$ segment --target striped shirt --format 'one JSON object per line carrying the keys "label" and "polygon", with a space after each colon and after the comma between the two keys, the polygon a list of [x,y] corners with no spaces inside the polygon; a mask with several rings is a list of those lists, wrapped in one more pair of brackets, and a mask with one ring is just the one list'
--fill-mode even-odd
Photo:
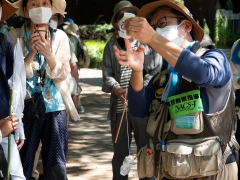
{"label": "striped shirt", "polygon": [[[120,85],[123,89],[128,89],[129,85],[129,82],[131,77],[132,69],[130,67],[126,66],[121,66],[121,70]],[[120,98],[118,98],[117,113],[122,113],[124,108],[124,104],[122,102]],[[132,42],[131,41],[131,45],[134,50],[136,50],[139,45],[137,40],[136,40]],[[124,98],[126,98],[126,94],[125,93]]]}

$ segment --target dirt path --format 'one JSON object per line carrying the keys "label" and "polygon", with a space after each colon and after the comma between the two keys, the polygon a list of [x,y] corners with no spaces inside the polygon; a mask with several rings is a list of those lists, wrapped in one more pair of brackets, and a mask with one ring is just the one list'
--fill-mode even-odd
{"label": "dirt path", "polygon": [[[112,180],[112,170],[111,161],[113,154],[112,142],[111,140],[110,123],[107,119],[107,115],[109,106],[109,102],[110,94],[103,93],[101,90],[102,82],[102,70],[85,69],[81,69],[80,74],[80,84],[83,90],[81,94],[81,98],[83,106],[85,111],[81,116],[81,120],[76,122],[70,121],[69,126],[69,149],[67,159],[67,164],[68,180]],[[129,180],[137,180],[136,161],[129,174]],[[132,143],[131,154],[136,154],[136,147],[133,141]]]}

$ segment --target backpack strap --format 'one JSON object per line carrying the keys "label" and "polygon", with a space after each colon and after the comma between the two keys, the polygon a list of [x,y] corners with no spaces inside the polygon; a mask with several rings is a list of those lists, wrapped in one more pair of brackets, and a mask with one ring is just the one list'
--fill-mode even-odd
{"label": "backpack strap", "polygon": [[8,47],[7,44],[7,40],[6,36],[2,33],[0,33],[0,45],[4,54],[7,55],[8,50],[7,47]]}

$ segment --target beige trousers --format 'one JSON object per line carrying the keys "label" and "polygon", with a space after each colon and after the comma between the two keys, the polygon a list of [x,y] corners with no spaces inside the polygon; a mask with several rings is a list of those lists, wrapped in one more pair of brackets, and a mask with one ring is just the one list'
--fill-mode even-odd
{"label": "beige trousers", "polygon": [[39,159],[41,148],[41,143],[40,141],[39,146],[35,154],[34,165],[33,166],[32,177],[36,178],[36,180],[38,180],[39,176],[39,172],[37,171],[37,167]]}
{"label": "beige trousers", "polygon": [[[211,176],[200,178],[190,179],[193,180],[238,180],[238,167],[236,162],[232,162],[234,163],[227,164],[222,168],[217,175]],[[180,179],[183,180],[191,180],[189,179]],[[177,180],[179,179],[175,179],[173,180]]]}

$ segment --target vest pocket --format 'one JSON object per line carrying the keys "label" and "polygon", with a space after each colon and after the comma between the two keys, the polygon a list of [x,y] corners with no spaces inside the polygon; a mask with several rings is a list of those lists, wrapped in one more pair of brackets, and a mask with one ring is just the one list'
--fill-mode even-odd
{"label": "vest pocket", "polygon": [[185,134],[198,134],[202,132],[204,128],[203,119],[203,117],[202,112],[196,112],[191,114],[179,117],[172,120],[171,127],[171,131],[176,134],[178,135]]}
{"label": "vest pocket", "polygon": [[217,173],[219,169],[219,165],[221,160],[222,154],[221,148],[219,143],[213,140],[209,140],[209,141],[199,144],[194,147],[194,155],[196,163],[196,169],[199,169],[199,173],[205,176],[208,176],[213,175]]}
{"label": "vest pocket", "polygon": [[154,176],[154,170],[155,172],[154,164],[155,166],[154,159],[155,154],[154,150],[154,146],[153,143],[151,139],[149,139],[149,142],[142,148],[141,149],[138,153],[137,158],[137,166],[138,176],[139,178],[152,177]]}
{"label": "vest pocket", "polygon": [[222,155],[221,147],[219,142],[219,138],[216,136],[202,139],[181,139],[171,140],[167,142],[166,148],[166,152],[161,152],[162,164],[162,171],[164,176],[170,178],[180,178],[178,179],[187,178],[194,178],[214,175],[218,173]]}
{"label": "vest pocket", "polygon": [[174,144],[168,144],[166,147],[166,152],[164,153],[162,153],[162,159],[164,171],[167,172],[170,176],[178,178],[186,178],[190,176],[192,172],[192,168],[190,158],[192,151],[192,147],[186,145]]}

